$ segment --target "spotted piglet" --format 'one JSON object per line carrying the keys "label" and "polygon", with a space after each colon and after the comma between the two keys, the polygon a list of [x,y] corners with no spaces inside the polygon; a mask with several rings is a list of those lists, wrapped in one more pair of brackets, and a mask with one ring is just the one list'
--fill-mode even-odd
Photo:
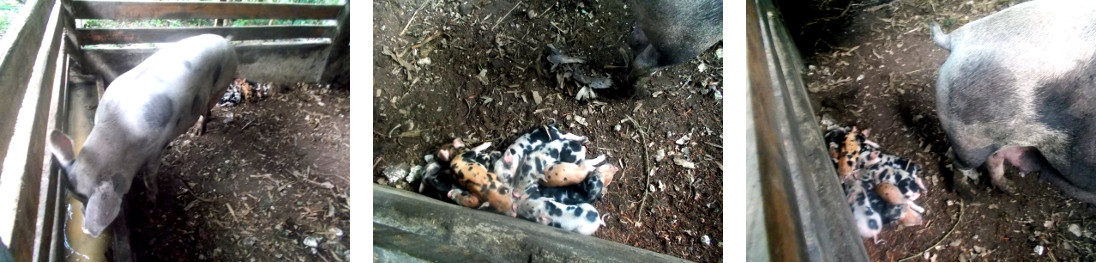
{"label": "spotted piglet", "polygon": [[[539,150],[528,154],[523,161],[518,172],[513,181],[513,186],[527,194],[530,189],[539,185],[573,185],[582,181],[590,171],[597,169],[598,165],[604,162],[606,157],[601,155],[593,159],[585,159],[585,147],[579,146],[577,141],[569,140],[554,140],[547,143]],[[545,173],[551,172],[552,168],[560,165],[577,165],[578,168],[570,170],[568,174],[555,174],[552,180],[548,180],[549,176]]]}
{"label": "spotted piglet", "polygon": [[585,235],[591,235],[598,230],[601,226],[605,225],[598,212],[592,205],[585,203],[574,205],[567,205],[554,201],[550,198],[544,197],[539,198],[532,198],[521,201],[518,207],[518,213],[520,217],[542,224]]}
{"label": "spotted piglet", "polygon": [[512,182],[514,175],[516,175],[524,157],[529,154],[540,149],[549,142],[556,140],[561,140],[574,141],[581,144],[589,140],[585,137],[568,133],[563,133],[552,123],[532,129],[515,140],[502,154],[501,158],[496,160],[493,167],[495,172],[503,181]]}
{"label": "spotted piglet", "polygon": [[847,194],[848,202],[858,230],[863,238],[871,238],[878,243],[877,236],[881,231],[883,226],[882,217],[872,205],[869,194],[871,185],[871,181],[867,180],[861,180],[857,178],[852,178],[846,181],[843,185]]}
{"label": "spotted piglet", "polygon": [[115,79],[108,87],[100,100],[95,113],[94,124],[79,154],[75,153],[72,140],[60,130],[52,130],[49,137],[49,149],[60,164],[68,178],[70,189],[85,205],[85,218],[82,228],[85,233],[97,238],[114,220],[120,211],[123,196],[129,191],[132,181],[139,174],[143,174],[149,200],[154,203],[158,190],[156,179],[162,153],[169,143],[196,123],[198,135],[205,132],[205,123],[210,115],[211,108],[216,104],[236,73],[238,61],[236,52],[228,40],[216,35],[207,34],[187,38],[161,49],[132,69]]}
{"label": "spotted piglet", "polygon": [[880,148],[878,144],[866,139],[870,131],[866,130],[860,131],[854,126],[850,128],[835,126],[831,126],[825,134],[824,138],[828,145],[829,152],[836,169],[842,179],[847,179],[853,176],[854,173],[865,166],[866,153],[878,150]]}
{"label": "spotted piglet", "polygon": [[878,151],[869,153],[866,163],[872,164],[864,169],[878,186],[875,191],[891,204],[907,204],[912,209],[919,213],[923,213],[925,209],[912,202],[919,198],[926,189],[922,181],[917,174],[921,169],[920,165],[914,163],[907,159]]}
{"label": "spotted piglet", "polygon": [[574,185],[559,187],[551,187],[543,185],[536,185],[527,190],[528,198],[548,197],[555,201],[569,205],[574,205],[584,203],[591,203],[598,200],[602,197],[605,188],[611,181],[619,169],[611,164],[604,164],[592,171],[590,171],[586,178],[579,183]]}
{"label": "spotted piglet", "polygon": [[455,139],[452,144],[443,146],[439,153],[439,157],[443,160],[448,160],[453,173],[453,177],[462,188],[455,188],[449,192],[448,197],[456,201],[463,206],[475,208],[483,201],[487,201],[496,212],[511,216],[515,216],[511,187],[493,173],[488,171],[487,167],[492,161],[492,155],[484,152],[492,143],[485,143],[471,149],[464,149],[464,143],[459,139]]}

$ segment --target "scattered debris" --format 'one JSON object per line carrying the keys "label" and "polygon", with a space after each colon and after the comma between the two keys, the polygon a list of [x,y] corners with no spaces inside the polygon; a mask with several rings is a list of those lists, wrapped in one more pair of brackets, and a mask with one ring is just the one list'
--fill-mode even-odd
{"label": "scattered debris", "polygon": [[547,47],[551,54],[546,59],[552,64],[550,70],[555,71],[557,67],[564,64],[581,63],[587,62],[583,59],[569,56],[564,54],[552,44],[548,44]]}
{"label": "scattered debris", "polygon": [[[421,178],[422,178],[423,173],[423,166],[419,165],[414,165],[416,166],[411,167],[407,177],[406,176],[405,181],[410,184],[411,184],[417,181]],[[330,187],[326,187],[324,188],[328,188]]]}
{"label": "scattered debris", "polygon": [[576,100],[581,101],[583,101],[597,98],[597,97],[596,93],[592,92],[594,91],[588,87],[582,87],[576,94]]}
{"label": "scattered debris", "polygon": [[679,139],[675,141],[676,144],[681,145],[685,145],[686,142],[690,139],[688,135],[685,135]]}
{"label": "scattered debris", "polygon": [[706,246],[710,246],[710,238],[709,236],[705,234],[700,239],[701,243],[705,245]]}
{"label": "scattered debris", "polygon": [[476,77],[476,79],[480,81],[484,86],[489,85],[489,81],[486,75],[487,73],[487,69],[481,69]]}
{"label": "scattered debris", "polygon": [[696,167],[694,163],[690,161],[681,158],[675,157],[673,160],[675,164],[676,164],[685,168],[690,169],[696,169]]}
{"label": "scattered debris", "polygon": [[409,165],[402,163],[401,164],[390,166],[384,169],[383,173],[389,182],[395,182],[400,180],[407,176],[408,174]]}
{"label": "scattered debris", "polygon": [[612,82],[609,76],[599,77],[591,77],[587,76],[581,72],[575,72],[572,76],[575,80],[593,89],[607,89],[612,87]]}
{"label": "scattered debris", "polygon": [[1077,224],[1070,224],[1068,227],[1068,231],[1072,233],[1076,236],[1078,237],[1082,237],[1084,235],[1083,234],[1079,225]]}
{"label": "scattered debris", "polygon": [[302,240],[302,244],[309,247],[314,248],[318,246],[319,242],[323,239],[322,237],[312,236],[307,236]]}

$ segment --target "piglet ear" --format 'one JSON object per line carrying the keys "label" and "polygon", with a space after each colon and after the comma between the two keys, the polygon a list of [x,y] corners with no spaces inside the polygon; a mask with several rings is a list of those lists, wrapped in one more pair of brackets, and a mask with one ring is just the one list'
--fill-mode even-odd
{"label": "piglet ear", "polygon": [[85,219],[83,225],[83,231],[87,234],[93,237],[98,237],[114,220],[120,211],[122,200],[120,194],[116,192],[112,183],[108,182],[102,182],[99,186],[95,188],[93,194],[89,197],[85,211]]}
{"label": "piglet ear", "polygon": [[455,138],[453,141],[453,147],[457,149],[463,148],[465,145],[461,139],[459,138]]}
{"label": "piglet ear", "polygon": [[866,137],[870,137],[869,135],[871,131],[870,127],[869,129],[864,129],[866,130],[861,131],[861,135],[862,134]]}
{"label": "piglet ear", "polygon": [[443,148],[438,151],[438,156],[442,161],[446,162],[450,161],[450,154],[449,150]]}

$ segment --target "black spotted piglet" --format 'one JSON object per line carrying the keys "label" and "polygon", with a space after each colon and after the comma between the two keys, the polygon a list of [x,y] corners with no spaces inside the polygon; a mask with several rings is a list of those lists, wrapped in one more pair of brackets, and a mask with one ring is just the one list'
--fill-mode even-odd
{"label": "black spotted piglet", "polygon": [[550,198],[544,197],[539,198],[531,198],[519,202],[518,209],[518,216],[538,223],[585,235],[591,235],[598,230],[601,226],[605,225],[598,212],[592,205],[585,203],[574,205],[567,205],[554,201]]}

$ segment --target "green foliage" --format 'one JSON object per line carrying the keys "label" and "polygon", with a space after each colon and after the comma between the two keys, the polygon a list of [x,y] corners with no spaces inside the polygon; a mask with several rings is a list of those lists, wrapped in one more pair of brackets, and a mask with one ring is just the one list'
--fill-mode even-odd
{"label": "green foliage", "polygon": [[7,0],[2,0],[4,1],[0,1],[0,36],[3,36],[6,32],[8,28],[11,23],[12,18],[17,17],[18,14],[23,4],[19,2]]}
{"label": "green foliage", "polygon": [[[211,19],[163,19],[141,20],[113,20],[95,19],[93,20],[83,20],[77,21],[78,28],[82,22],[83,28],[136,28],[159,27],[192,27],[215,26],[215,20]],[[228,19],[228,26],[236,27],[241,26],[278,25],[334,25],[334,20],[294,19]],[[244,0],[241,2],[256,3],[302,4],[335,5],[344,4],[346,0]],[[205,1],[218,1],[216,0],[202,0]],[[11,0],[0,0],[1,1],[13,1]]]}

